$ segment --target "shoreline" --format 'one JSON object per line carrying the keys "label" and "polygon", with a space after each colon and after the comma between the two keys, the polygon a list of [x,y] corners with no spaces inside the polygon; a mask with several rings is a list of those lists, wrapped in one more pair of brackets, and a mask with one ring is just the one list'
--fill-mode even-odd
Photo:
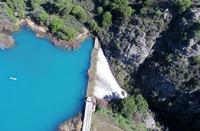
{"label": "shoreline", "polygon": [[49,31],[47,27],[44,27],[37,24],[31,20],[29,19],[22,19],[17,21],[16,21],[15,25],[17,28],[18,29],[8,32],[0,32],[0,35],[5,37],[1,37],[0,42],[0,49],[7,49],[11,48],[15,46],[15,41],[12,36],[12,33],[15,32],[19,31],[19,30],[22,26],[26,26],[32,30],[34,32],[35,32],[37,37],[42,37],[40,38],[46,37],[51,41],[54,46],[56,46],[67,49],[75,49],[79,48],[82,42],[90,36],[90,34],[89,30],[84,27],[80,33],[79,31],[79,33],[75,39],[70,41],[63,40],[58,38],[51,33]]}
{"label": "shoreline", "polygon": [[82,42],[83,41],[87,38],[88,38],[90,34],[89,30],[84,27],[82,30],[82,32],[77,35],[76,39],[72,40],[73,41],[68,41],[60,39],[56,37],[51,33],[49,31],[47,27],[44,27],[37,24],[31,20],[29,19],[22,19],[17,23],[17,27],[18,26],[20,27],[24,25],[26,26],[36,33],[37,37],[42,37],[40,38],[46,37],[50,39],[53,44],[54,45],[62,48],[71,49],[75,49],[79,48]]}

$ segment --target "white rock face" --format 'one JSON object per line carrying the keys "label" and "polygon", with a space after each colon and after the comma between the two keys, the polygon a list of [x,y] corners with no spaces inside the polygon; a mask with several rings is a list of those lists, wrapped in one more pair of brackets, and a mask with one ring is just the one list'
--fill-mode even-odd
{"label": "white rock face", "polygon": [[112,74],[108,63],[105,56],[104,56],[103,52],[101,48],[100,47],[98,53],[97,68],[97,72],[95,86],[94,93],[95,97],[102,99],[110,100],[113,99],[123,98],[127,97],[127,93],[122,89],[121,89],[119,85]]}
{"label": "white rock face", "polygon": [[157,128],[156,123],[154,119],[151,115],[150,115],[146,117],[144,121],[145,124],[148,129],[156,130],[157,129],[158,131],[158,126]]}
{"label": "white rock face", "polygon": [[195,8],[191,10],[192,15],[193,13],[192,20],[193,22],[197,22],[199,20],[200,16],[200,9],[199,8]]}

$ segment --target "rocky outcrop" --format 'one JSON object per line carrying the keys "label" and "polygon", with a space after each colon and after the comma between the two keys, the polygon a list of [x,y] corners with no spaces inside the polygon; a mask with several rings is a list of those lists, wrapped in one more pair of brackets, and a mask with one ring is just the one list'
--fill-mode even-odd
{"label": "rocky outcrop", "polygon": [[14,40],[12,36],[10,36],[10,33],[18,30],[19,28],[18,24],[17,26],[16,24],[17,20],[13,19],[10,18],[2,14],[0,14],[0,49],[3,49],[10,48],[14,46]]}
{"label": "rocky outcrop", "polygon": [[21,26],[22,25],[26,25],[27,26],[32,30],[37,33],[37,36],[41,37],[46,35],[47,34],[47,30],[48,30],[46,27],[40,26],[35,23],[32,21],[28,19],[22,19],[21,21],[20,19],[19,25]]}
{"label": "rocky outcrop", "polygon": [[155,11],[150,8],[150,9],[146,11],[139,14],[135,14],[131,19],[130,21],[124,24],[119,27],[114,26],[115,30],[110,30],[109,35],[104,32],[99,32],[98,35],[102,44],[102,47],[105,54],[109,61],[110,66],[111,66],[115,76],[121,86],[125,86],[125,81],[130,81],[131,77],[132,74],[136,73],[139,67],[144,61],[152,52],[155,44],[157,40],[161,35],[161,32],[163,32],[170,21],[172,17],[168,9],[160,9],[157,11]]}
{"label": "rocky outcrop", "polygon": [[[164,15],[166,18],[166,15],[171,15],[170,13],[166,14],[168,12],[163,9],[162,12],[160,9],[160,13],[159,15],[155,15],[149,18],[143,17],[142,17],[138,15],[133,16],[128,25],[124,25],[120,26],[114,35],[109,37],[113,38],[109,41],[106,40],[106,37],[102,38],[101,35],[99,36],[102,43],[103,43],[103,47],[106,55],[108,57],[117,58],[115,59],[119,60],[127,65],[129,65],[132,67],[133,71],[137,70],[139,66],[151,52],[152,48],[153,47],[155,43],[157,38],[160,37],[160,33],[164,30],[166,25],[169,23],[170,19],[164,19]],[[110,45],[108,46],[105,45]]]}
{"label": "rocky outcrop", "polygon": [[168,41],[168,47],[174,52],[178,55],[189,58],[190,57],[192,57],[200,55],[200,30],[199,32],[200,26],[200,21],[199,23],[200,15],[200,8],[193,8],[178,18],[174,21],[174,25],[172,25],[170,34],[170,38]]}
{"label": "rocky outcrop", "polygon": [[81,120],[82,115],[80,113],[78,116],[67,121],[60,125],[58,131],[81,131],[82,125],[82,118]]}
{"label": "rocky outcrop", "polygon": [[20,27],[16,24],[17,20],[13,19],[10,18],[1,14],[0,17],[0,32],[7,32],[8,33],[17,31],[19,28]]}
{"label": "rocky outcrop", "polygon": [[159,129],[156,125],[155,118],[150,114],[148,114],[146,118],[143,120],[145,125],[147,129],[154,130],[159,130]]}
{"label": "rocky outcrop", "polygon": [[10,48],[14,46],[14,39],[10,36],[7,34],[0,33],[0,49],[5,49]]}

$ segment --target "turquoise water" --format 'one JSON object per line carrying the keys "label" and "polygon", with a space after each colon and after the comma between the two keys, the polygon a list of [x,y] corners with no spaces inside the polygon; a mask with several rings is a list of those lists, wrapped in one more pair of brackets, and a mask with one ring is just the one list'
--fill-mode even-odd
{"label": "turquoise water", "polygon": [[[18,32],[14,33],[14,38],[16,41],[16,45],[14,48],[7,50],[0,50],[0,131],[56,131],[59,124],[65,120],[75,115],[84,108],[84,100],[88,78],[87,73],[88,67],[89,69],[90,56],[93,45],[93,39],[88,39],[84,41],[80,49],[76,51],[69,51],[54,47],[47,39],[37,38],[35,33],[24,27]],[[10,80],[10,77],[16,77],[18,80]]]}

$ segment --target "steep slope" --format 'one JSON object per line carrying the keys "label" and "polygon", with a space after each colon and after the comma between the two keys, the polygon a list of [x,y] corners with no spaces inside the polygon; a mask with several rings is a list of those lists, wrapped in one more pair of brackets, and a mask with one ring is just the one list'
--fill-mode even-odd
{"label": "steep slope", "polygon": [[191,130],[200,130],[200,98],[199,100],[200,92],[200,66],[198,61],[200,53],[200,48],[199,29],[200,25],[199,21],[200,15],[200,8],[193,8],[174,19],[170,26],[168,31],[165,36],[161,39],[159,43],[161,46],[155,48],[154,52],[141,66],[136,78],[137,87],[142,88],[144,94],[148,100],[151,106],[172,126],[172,129]]}

